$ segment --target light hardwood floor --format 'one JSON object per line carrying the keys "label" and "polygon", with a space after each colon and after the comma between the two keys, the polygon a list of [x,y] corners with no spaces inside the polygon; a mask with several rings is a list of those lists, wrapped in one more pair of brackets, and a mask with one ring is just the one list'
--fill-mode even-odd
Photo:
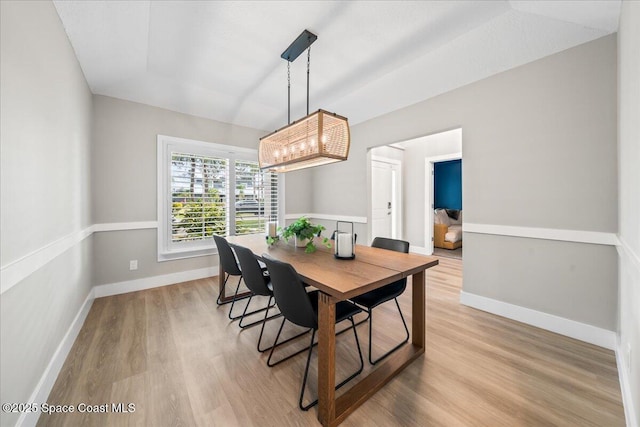
{"label": "light hardwood floor", "polygon": [[[63,426],[75,425],[208,426],[317,426],[317,407],[303,413],[296,407],[305,359],[303,354],[272,369],[266,366],[266,355],[255,351],[259,327],[240,332],[236,322],[227,321],[228,306],[216,307],[217,279],[211,278],[96,300],[47,401],[51,404],[88,404],[135,403],[134,413],[71,414],[41,415],[38,425]],[[346,426],[624,426],[624,418],[614,352],[459,305],[462,261],[442,258],[439,266],[427,271],[427,352],[357,410],[342,424]],[[402,333],[394,303],[376,308],[376,343],[389,344]],[[338,380],[357,365],[354,335],[348,332],[338,337],[336,360]],[[365,359],[365,372],[371,368],[366,364],[367,324],[357,327]],[[314,350],[308,392],[315,398],[316,355]],[[309,344],[307,336],[277,352],[281,355]],[[272,341],[279,325],[279,319],[267,323],[266,338]],[[400,298],[405,316],[410,317],[410,289]],[[287,333],[299,331],[291,326]]]}

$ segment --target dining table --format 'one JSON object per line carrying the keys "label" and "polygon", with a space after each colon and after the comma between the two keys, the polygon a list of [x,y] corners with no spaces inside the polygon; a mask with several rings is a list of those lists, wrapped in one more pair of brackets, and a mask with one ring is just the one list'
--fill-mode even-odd
{"label": "dining table", "polygon": [[[426,346],[426,292],[425,283],[426,270],[438,264],[438,258],[414,253],[404,253],[355,244],[355,258],[351,260],[337,259],[332,250],[323,245],[322,238],[315,238],[316,251],[308,254],[304,249],[281,240],[269,245],[263,233],[227,237],[229,243],[247,247],[259,258],[265,254],[277,260],[291,264],[305,283],[318,289],[318,389],[318,419],[323,426],[336,426],[412,362],[424,354]],[[364,378],[336,398],[335,381],[335,311],[337,302],[347,300],[411,275],[411,295],[412,305],[411,328],[411,340],[381,362]],[[219,271],[219,283],[222,287],[225,273],[220,264]]]}

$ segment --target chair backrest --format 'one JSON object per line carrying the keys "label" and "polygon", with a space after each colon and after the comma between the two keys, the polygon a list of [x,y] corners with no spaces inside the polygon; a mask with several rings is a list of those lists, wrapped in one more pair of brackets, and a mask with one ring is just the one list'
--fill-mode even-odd
{"label": "chair backrest", "polygon": [[[371,245],[373,247],[385,249],[399,252],[408,253],[409,251],[409,242],[401,240],[382,237],[375,237]],[[386,285],[388,291],[392,289],[398,293],[402,293],[406,287],[407,279],[403,278],[389,285]]]}
{"label": "chair backrest", "polygon": [[263,253],[262,258],[270,274],[274,294],[276,302],[281,312],[288,321],[303,327],[312,328],[317,329],[317,315],[306,292],[304,285],[294,268],[289,264],[274,259]]}
{"label": "chair backrest", "polygon": [[382,237],[375,237],[370,247],[375,247],[399,252],[408,253],[409,251],[409,242],[401,240]]}
{"label": "chair backrest", "polygon": [[226,239],[221,236],[213,235],[217,247],[221,265],[225,271],[228,275],[238,276],[242,274],[234,254]]}
{"label": "chair backrest", "polygon": [[229,244],[234,251],[239,262],[245,284],[254,294],[267,296],[272,295],[266,284],[265,277],[259,264],[255,256],[251,250],[245,247],[233,244]]}

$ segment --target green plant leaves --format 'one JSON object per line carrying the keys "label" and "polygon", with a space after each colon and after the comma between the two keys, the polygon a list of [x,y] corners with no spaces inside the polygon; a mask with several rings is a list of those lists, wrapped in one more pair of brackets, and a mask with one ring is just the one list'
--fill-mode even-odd
{"label": "green plant leaves", "polygon": [[[313,240],[321,231],[326,230],[324,226],[316,224],[312,224],[309,219],[305,217],[301,217],[294,222],[282,229],[282,237],[287,241],[294,236],[300,239],[308,239],[309,241],[305,247],[305,253],[312,253],[316,251],[316,247]],[[328,237],[323,239],[323,244],[329,248],[331,247]]]}

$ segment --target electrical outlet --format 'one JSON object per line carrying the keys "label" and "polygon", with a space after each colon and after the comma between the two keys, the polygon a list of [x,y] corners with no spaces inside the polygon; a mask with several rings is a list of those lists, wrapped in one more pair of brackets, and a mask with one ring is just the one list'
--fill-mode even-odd
{"label": "electrical outlet", "polygon": [[130,260],[129,269],[132,270],[137,270],[138,268],[138,261],[136,260]]}

